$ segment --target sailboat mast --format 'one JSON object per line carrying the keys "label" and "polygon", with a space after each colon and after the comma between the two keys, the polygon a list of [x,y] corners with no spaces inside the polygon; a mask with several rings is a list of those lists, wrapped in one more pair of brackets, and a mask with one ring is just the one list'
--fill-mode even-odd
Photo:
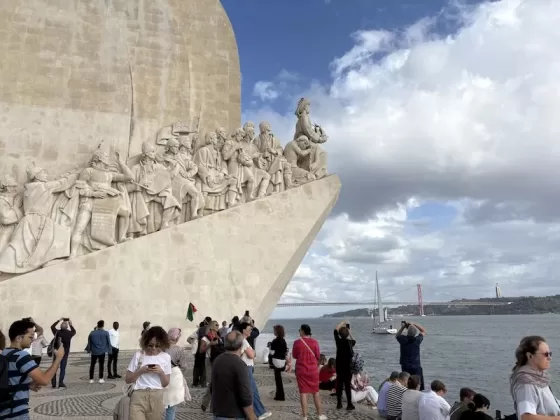
{"label": "sailboat mast", "polygon": [[379,283],[377,275],[377,270],[376,272],[376,285],[377,303],[378,307],[379,323],[383,323],[385,320],[384,316],[384,312],[381,297],[379,286]]}

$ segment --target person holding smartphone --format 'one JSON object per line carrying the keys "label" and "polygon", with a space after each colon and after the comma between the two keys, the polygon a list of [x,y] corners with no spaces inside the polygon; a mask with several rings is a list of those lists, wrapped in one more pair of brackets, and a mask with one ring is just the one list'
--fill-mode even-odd
{"label": "person holding smartphone", "polygon": [[129,420],[161,420],[165,411],[163,389],[169,385],[172,367],[170,354],[166,353],[170,346],[168,334],[160,326],[155,326],[148,329],[142,336],[140,342],[142,350],[135,353],[129,365],[125,378],[127,384],[134,384],[134,390],[131,396],[129,414]]}
{"label": "person holding smartphone", "polygon": [[[420,325],[412,322],[402,321],[401,323],[401,327],[397,333],[396,338],[400,345],[400,363],[403,372],[407,372],[411,375],[416,375],[420,377],[420,391],[425,391],[423,370],[420,361],[420,346],[427,331]],[[403,332],[406,328],[408,334],[404,335]]]}
{"label": "person holding smartphone", "polygon": [[[68,358],[70,352],[71,342],[72,338],[76,335],[76,331],[69,317],[63,317],[51,324],[51,331],[56,339],[55,348],[60,343],[64,349],[64,356],[60,363],[60,371],[58,384],[59,388],[66,388],[66,385],[64,384],[65,374]],[[56,388],[57,384],[56,377],[56,373],[52,378],[51,383],[52,387]]]}
{"label": "person holding smartphone", "polygon": [[336,354],[336,371],[337,377],[336,379],[337,409],[342,409],[342,390],[344,387],[347,401],[347,410],[354,410],[355,408],[352,403],[351,392],[352,390],[351,385],[352,375],[351,366],[354,353],[353,349],[356,343],[351,334],[350,325],[347,321],[343,321],[334,329],[334,337],[337,349]]}

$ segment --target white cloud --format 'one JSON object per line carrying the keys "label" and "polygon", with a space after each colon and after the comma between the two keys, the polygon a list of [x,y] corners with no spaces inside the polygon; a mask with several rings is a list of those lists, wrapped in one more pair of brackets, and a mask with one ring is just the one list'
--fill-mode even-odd
{"label": "white cloud", "polygon": [[[560,57],[555,51],[560,39],[557,18],[560,14],[560,2],[553,0],[530,1],[504,0],[453,10],[453,19],[462,24],[453,36],[439,36],[433,32],[434,20],[425,19],[402,31],[362,31],[354,34],[355,46],[331,63],[332,81],[328,86],[313,85],[305,93],[312,101],[312,118],[326,129],[330,137],[325,146],[329,153],[330,169],[342,176],[343,188],[336,215],[328,224],[305,262],[316,278],[305,280],[334,300],[334,283],[344,278],[361,288],[376,268],[391,277],[386,292],[420,281],[472,296],[489,295],[493,283],[499,281],[505,294],[556,292],[554,268],[559,262],[557,241],[560,219],[560,126],[557,115],[560,108]],[[450,202],[458,209],[458,217],[448,226],[421,232],[410,227],[411,200]],[[266,108],[245,111],[247,119],[268,119],[281,139],[290,139],[295,123],[292,108],[280,114]],[[372,264],[362,262],[370,255]],[[321,264],[332,268],[326,273]]]}
{"label": "white cloud", "polygon": [[271,101],[276,99],[280,94],[272,82],[264,81],[258,81],[255,85],[253,91],[253,95],[259,97],[263,101]]}

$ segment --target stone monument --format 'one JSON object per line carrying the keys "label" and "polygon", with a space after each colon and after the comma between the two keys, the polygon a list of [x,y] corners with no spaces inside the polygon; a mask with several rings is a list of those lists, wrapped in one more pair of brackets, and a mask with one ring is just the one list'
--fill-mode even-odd
{"label": "stone monument", "polygon": [[123,0],[104,2],[85,0],[68,10],[61,2],[5,0],[0,17],[0,51],[7,60],[0,70],[1,114],[0,125],[0,314],[4,329],[11,320],[30,315],[44,324],[61,316],[71,316],[82,342],[97,319],[121,322],[121,349],[136,348],[140,323],[145,319],[164,326],[195,327],[184,319],[190,301],[199,309],[200,317],[208,315],[221,321],[249,309],[261,326],[266,321],[336,201],[341,184],[336,176],[328,176],[326,153],[322,146],[328,139],[323,129],[311,121],[309,100],[302,98],[297,105],[294,139],[283,144],[266,121],[260,122],[257,137],[253,121],[240,126],[240,78],[237,48],[231,26],[218,0],[163,0],[151,3]]}

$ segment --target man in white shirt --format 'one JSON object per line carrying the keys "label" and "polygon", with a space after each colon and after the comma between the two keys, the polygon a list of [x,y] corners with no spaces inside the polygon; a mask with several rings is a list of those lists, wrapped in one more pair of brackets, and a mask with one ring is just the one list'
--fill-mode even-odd
{"label": "man in white shirt", "polygon": [[431,383],[431,390],[425,393],[420,397],[418,408],[419,420],[444,420],[449,419],[449,415],[451,407],[443,397],[447,391],[446,386],[440,381],[436,380]]}
{"label": "man in white shirt", "polygon": [[117,373],[117,366],[120,340],[119,325],[118,321],[113,323],[113,328],[108,331],[111,345],[112,349],[108,356],[108,363],[107,367],[108,373],[108,379],[117,379],[122,377]]}

